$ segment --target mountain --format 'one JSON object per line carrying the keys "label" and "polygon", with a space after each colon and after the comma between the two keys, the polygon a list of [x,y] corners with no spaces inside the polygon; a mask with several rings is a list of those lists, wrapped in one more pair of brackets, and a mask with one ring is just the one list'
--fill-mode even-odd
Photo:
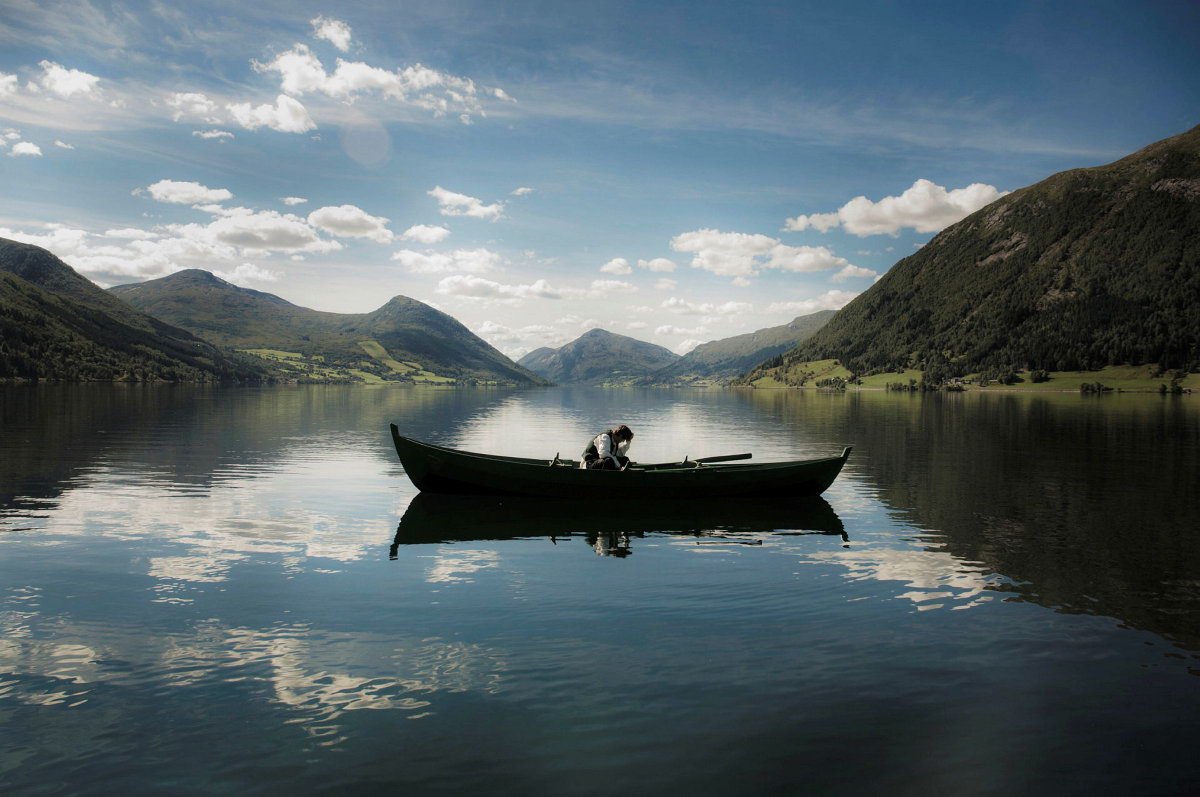
{"label": "mountain", "polygon": [[618,385],[632,383],[679,359],[678,355],[663,347],[597,328],[593,329],[571,342],[557,349],[542,348],[532,351],[519,360],[518,364],[557,383],[566,384]]}
{"label": "mountain", "polygon": [[822,330],[784,357],[784,365],[833,358],[859,374],[910,367],[945,376],[1020,368],[1054,371],[1098,368],[1107,364],[1157,363],[1166,368],[1196,368],[1200,357],[1200,133],[1200,126],[1104,166],[1070,170],[1005,196],[941,232],[916,253],[900,261],[872,287],[841,310]]}
{"label": "mountain", "polygon": [[140,312],[98,287],[44,248],[0,238],[0,378],[44,379],[82,381],[253,381],[265,378],[267,370],[247,360],[229,356],[198,337]]}
{"label": "mountain", "polygon": [[398,295],[372,313],[340,314],[304,308],[268,293],[235,286],[204,270],[190,269],[151,281],[114,287],[110,293],[143,311],[216,343],[263,358],[292,378],[333,381],[481,382],[517,385],[541,384],[543,380],[515,364],[452,317],[418,301]]}
{"label": "mountain", "polygon": [[789,350],[821,329],[834,316],[835,311],[828,310],[798,317],[786,325],[765,328],[752,332],[702,344],[681,358],[653,373],[646,381],[655,384],[697,384],[709,382],[726,382],[745,373],[757,365]]}

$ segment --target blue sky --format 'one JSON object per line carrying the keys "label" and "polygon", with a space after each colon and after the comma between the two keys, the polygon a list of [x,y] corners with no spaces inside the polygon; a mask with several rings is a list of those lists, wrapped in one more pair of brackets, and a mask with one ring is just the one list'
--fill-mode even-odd
{"label": "blue sky", "polygon": [[197,266],[312,308],[364,312],[401,293],[448,311],[510,355],[565,342],[596,325],[680,350],[846,303],[947,225],[1001,195],[1064,169],[1104,163],[1200,123],[1200,9],[1197,3],[389,3],[64,3],[0,0],[0,235],[43,244],[101,285],[138,281]]}

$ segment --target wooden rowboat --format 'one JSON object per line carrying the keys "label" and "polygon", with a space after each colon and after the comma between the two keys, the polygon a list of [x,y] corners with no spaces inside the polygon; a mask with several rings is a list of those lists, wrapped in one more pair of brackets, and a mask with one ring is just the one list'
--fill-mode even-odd
{"label": "wooden rowboat", "polygon": [[747,454],[671,463],[637,464],[623,471],[585,470],[578,467],[578,461],[522,458],[459,451],[403,437],[393,423],[391,431],[396,450],[407,475],[419,490],[433,493],[489,495],[522,495],[561,498],[677,498],[764,497],[791,498],[820,495],[834,482],[852,450],[847,446],[840,456],[811,460],[754,464],[726,464],[721,460],[749,458]]}

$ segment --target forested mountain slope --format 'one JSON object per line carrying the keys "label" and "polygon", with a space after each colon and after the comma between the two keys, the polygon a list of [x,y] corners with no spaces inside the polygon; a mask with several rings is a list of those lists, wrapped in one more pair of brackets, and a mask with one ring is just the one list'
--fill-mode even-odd
{"label": "forested mountain slope", "polygon": [[74,381],[254,381],[266,377],[266,370],[253,362],[221,352],[217,347],[185,331],[140,312],[95,285],[44,248],[0,238],[0,378],[69,380]]}
{"label": "forested mountain slope", "polygon": [[1181,135],[1156,143],[1110,165],[1066,171],[1004,197],[943,231],[916,253],[898,262],[880,281],[844,308],[822,330],[784,357],[787,363],[836,358],[858,374],[909,366],[946,376],[1013,367],[1056,371],[1094,368],[1117,363],[1159,363],[1168,368],[1196,368],[1200,338],[1200,127]]}
{"label": "forested mountain slope", "polygon": [[540,348],[522,357],[519,364],[558,384],[630,384],[679,359],[678,355],[661,346],[599,329],[594,329],[558,349]]}
{"label": "forested mountain slope", "polygon": [[329,313],[298,306],[274,295],[233,285],[204,270],[191,269],[152,281],[114,287],[110,292],[141,310],[224,346],[250,352],[312,379],[337,378],[420,382],[471,381],[519,385],[538,384],[544,381],[519,366],[452,317],[418,301],[398,295],[374,312],[358,314]]}

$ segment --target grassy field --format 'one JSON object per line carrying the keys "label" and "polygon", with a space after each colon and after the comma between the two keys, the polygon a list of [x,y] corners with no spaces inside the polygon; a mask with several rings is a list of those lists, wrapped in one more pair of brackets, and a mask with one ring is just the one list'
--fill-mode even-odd
{"label": "grassy field", "polygon": [[[966,385],[967,390],[1034,392],[1078,392],[1081,384],[1098,382],[1115,390],[1133,392],[1159,392],[1161,385],[1170,385],[1171,373],[1153,377],[1153,365],[1131,366],[1111,366],[1095,371],[1051,372],[1048,381],[1037,383],[1030,381],[1028,373],[1020,372],[1017,376],[1022,380],[1011,385],[1004,385],[994,382],[984,386],[974,383]],[[786,369],[772,369],[767,375],[752,382],[752,386],[760,389],[815,388],[817,381],[835,377],[847,380],[851,374],[834,359],[790,364]],[[910,379],[921,382],[921,371],[909,369],[901,373],[886,373],[863,377],[861,385],[851,385],[850,389],[884,389],[890,383],[908,384]],[[1200,392],[1200,374],[1188,374],[1180,383],[1183,388]],[[966,379],[973,382],[978,375],[970,375]]]}
{"label": "grassy field", "polygon": [[272,362],[285,376],[304,381],[326,381],[341,382],[352,381],[353,375],[348,371],[334,368],[325,364],[323,356],[317,355],[307,359],[302,353],[271,349],[242,349],[238,351]]}
{"label": "grassy field", "polygon": [[370,356],[387,367],[394,373],[405,374],[420,370],[420,366],[399,361],[393,358],[381,344],[374,340],[369,339],[359,341],[358,345]]}
{"label": "grassy field", "polygon": [[[1151,375],[1154,367],[1150,365],[1108,366],[1096,371],[1051,372],[1049,380],[1039,383],[1030,382],[1028,373],[1017,374],[1023,381],[1010,385],[990,384],[985,387],[971,386],[967,388],[991,391],[1078,391],[1082,383],[1100,383],[1115,390],[1143,392],[1158,392],[1161,385],[1170,385],[1172,372],[1155,377]],[[1200,374],[1190,374],[1179,383],[1186,389],[1200,390]]]}

